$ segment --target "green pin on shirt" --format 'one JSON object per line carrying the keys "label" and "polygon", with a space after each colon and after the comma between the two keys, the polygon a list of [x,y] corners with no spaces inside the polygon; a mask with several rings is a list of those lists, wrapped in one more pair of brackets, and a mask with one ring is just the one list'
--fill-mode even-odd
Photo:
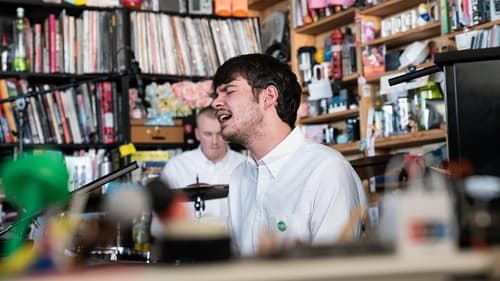
{"label": "green pin on shirt", "polygon": [[283,221],[279,221],[277,225],[278,229],[282,232],[286,230],[287,228],[287,226],[285,222]]}

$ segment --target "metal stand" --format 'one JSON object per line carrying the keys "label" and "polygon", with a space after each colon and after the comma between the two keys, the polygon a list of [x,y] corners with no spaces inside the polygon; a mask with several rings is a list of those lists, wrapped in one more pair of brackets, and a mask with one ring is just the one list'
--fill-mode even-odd
{"label": "metal stand", "polygon": [[202,198],[200,194],[197,194],[195,201],[194,200],[195,215],[197,219],[200,219],[202,215],[202,213],[205,209],[205,202],[203,198]]}
{"label": "metal stand", "polygon": [[22,96],[16,100],[16,105],[18,120],[18,130],[17,134],[18,142],[18,152],[20,156],[23,152],[23,148],[24,128],[24,122],[26,107],[26,97]]}

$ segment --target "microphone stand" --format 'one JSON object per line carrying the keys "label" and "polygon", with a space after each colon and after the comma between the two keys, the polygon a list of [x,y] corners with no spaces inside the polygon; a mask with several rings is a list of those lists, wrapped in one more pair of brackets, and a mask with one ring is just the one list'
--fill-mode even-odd
{"label": "microphone stand", "polygon": [[8,102],[15,102],[16,106],[16,113],[17,118],[16,123],[18,127],[16,132],[12,132],[17,136],[18,140],[18,151],[22,155],[24,146],[23,142],[24,134],[24,122],[26,107],[26,99],[31,97],[35,97],[41,95],[53,92],[58,90],[62,90],[78,86],[82,84],[100,82],[114,79],[132,74],[139,75],[132,67],[132,71],[124,70],[117,73],[104,75],[102,76],[86,79],[80,80],[65,84],[54,86],[47,90],[33,91],[24,94],[22,91],[17,96],[13,96],[5,99],[0,99],[0,104]]}
{"label": "microphone stand", "polygon": [[433,65],[433,66],[428,67],[418,70],[411,71],[405,74],[392,78],[391,77],[388,81],[390,86],[391,86],[405,82],[407,82],[420,77],[442,71],[442,66],[437,65]]}

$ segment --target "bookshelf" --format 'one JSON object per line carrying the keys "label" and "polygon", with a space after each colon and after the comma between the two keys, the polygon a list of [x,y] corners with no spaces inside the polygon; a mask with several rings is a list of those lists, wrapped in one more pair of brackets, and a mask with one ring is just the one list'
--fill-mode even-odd
{"label": "bookshelf", "polygon": [[[58,150],[67,155],[93,150],[111,154],[114,168],[127,164],[130,158],[118,156],[118,148],[123,144],[135,143],[138,150],[177,150],[191,148],[192,144],[186,144],[182,121],[177,118],[175,127],[158,126],[146,127],[143,120],[130,120],[129,90],[141,85],[145,87],[154,82],[172,88],[173,83],[185,81],[199,82],[211,79],[215,69],[229,57],[245,53],[260,52],[260,31],[258,19],[254,17],[242,18],[230,18],[207,15],[194,15],[144,10],[137,11],[118,7],[99,7],[77,6],[66,3],[46,3],[37,0],[17,1],[0,1],[0,32],[11,32],[17,7],[23,7],[29,24],[30,72],[0,71],[0,81],[15,81],[20,89],[25,85],[18,93],[32,93],[41,89],[76,83],[77,87],[49,93],[27,99],[24,146],[25,150],[38,150],[43,149]],[[0,138],[0,150],[16,152],[17,142]],[[137,61],[142,73],[132,68],[133,58]],[[102,88],[104,84],[111,88],[106,94]],[[0,122],[1,135],[4,135],[4,124]],[[86,127],[88,123],[96,126],[90,131]],[[73,112],[72,116],[63,115],[64,111]],[[102,82],[90,83],[89,80],[105,80]],[[166,65],[174,65],[173,69],[166,70]],[[6,127],[11,133],[18,129]],[[87,118],[95,115],[94,123]],[[64,119],[68,128],[64,129]],[[165,30],[173,31],[166,35]],[[3,104],[0,116],[3,117]]]}
{"label": "bookshelf", "polygon": [[[362,139],[366,137],[367,122],[370,110],[374,108],[373,101],[380,84],[381,76],[403,74],[405,69],[392,70],[367,78],[363,74],[363,64],[360,58],[362,48],[373,45],[383,45],[389,51],[400,51],[409,44],[420,40],[430,40],[434,51],[446,48],[453,50],[455,46],[454,38],[458,35],[470,30],[478,30],[490,28],[500,23],[499,21],[485,22],[446,34],[441,34],[441,21],[435,20],[412,29],[383,37],[379,35],[369,42],[361,42],[361,20],[362,16],[378,17],[382,19],[397,15],[416,7],[420,4],[429,2],[425,0],[388,0],[371,7],[352,7],[309,24],[302,25],[291,29],[291,45],[292,53],[296,54],[299,47],[311,45],[322,49],[325,40],[334,28],[342,28],[353,25],[356,29],[357,67],[358,72],[342,78],[342,87],[352,85],[358,89],[359,107],[356,113],[360,119],[360,133]],[[384,138],[379,138],[375,143],[376,152],[386,151],[429,144],[446,140],[446,131],[439,129],[428,130],[415,133],[397,134]],[[345,113],[345,118],[352,117],[352,112],[348,111],[344,113],[336,113],[332,116],[328,114],[312,117],[304,118],[299,121],[300,124],[320,124],[340,120]],[[432,61],[426,61],[416,66],[416,70],[422,69],[433,65]],[[292,56],[292,68],[298,74],[297,59]],[[342,152],[348,154],[355,149],[347,149]],[[292,5],[294,1],[289,1],[290,7],[297,8]],[[307,88],[303,91],[307,96]]]}

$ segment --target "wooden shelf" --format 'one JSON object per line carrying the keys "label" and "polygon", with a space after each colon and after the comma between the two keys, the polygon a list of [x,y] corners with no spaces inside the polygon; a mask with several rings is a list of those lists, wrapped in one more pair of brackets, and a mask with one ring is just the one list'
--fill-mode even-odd
{"label": "wooden shelf", "polygon": [[357,83],[357,80],[359,77],[360,76],[359,73],[353,73],[355,74],[348,75],[343,77],[342,80],[342,84],[350,84]]}
{"label": "wooden shelf", "polygon": [[365,46],[379,44],[385,44],[387,48],[391,48],[403,45],[417,41],[427,39],[433,37],[440,36],[441,32],[440,26],[441,28],[440,22],[433,22],[417,28],[408,31],[395,34],[385,37],[375,39],[366,43],[363,43],[362,46]]}
{"label": "wooden shelf", "polygon": [[421,3],[426,3],[428,0],[389,0],[376,5],[362,10],[360,12],[362,15],[366,15],[384,17],[398,13],[416,7]]}
{"label": "wooden shelf", "polygon": [[[371,83],[369,84],[378,83],[381,77],[383,76],[396,74],[400,73],[401,74],[405,73],[406,69],[397,69],[399,70],[388,71],[380,75],[378,75],[374,77],[366,78],[366,83]],[[432,62],[429,62],[425,63],[417,65],[417,70],[419,70],[434,65],[434,63]]]}
{"label": "wooden shelf", "polygon": [[164,81],[173,82],[178,82],[186,80],[195,81],[195,82],[205,80],[209,80],[213,78],[212,76],[190,76],[178,75],[156,74],[142,73],[141,76],[143,79],[149,82],[155,81],[156,82],[166,82]]}
{"label": "wooden shelf", "polygon": [[354,109],[350,109],[339,112],[332,113],[328,114],[325,114],[313,117],[308,117],[300,119],[299,122],[301,124],[317,124],[334,122],[344,120],[348,118],[355,117],[359,115],[359,110],[360,109],[356,108]]}
{"label": "wooden shelf", "polygon": [[[55,144],[51,143],[43,144],[28,144],[24,143],[22,147],[26,150],[34,149],[41,150],[45,149],[66,150],[77,150],[82,149],[97,148],[110,149],[118,147],[122,143],[106,144],[96,144],[92,143],[76,144]],[[0,143],[0,148],[5,149],[13,149],[18,146],[18,143]]]}
{"label": "wooden shelf", "polygon": [[473,30],[477,30],[486,29],[494,26],[500,24],[500,20],[495,20],[497,21],[492,21],[484,23],[470,27],[466,30],[462,30],[453,32],[448,34],[442,35],[450,38],[454,38],[456,35],[461,34],[465,32]]}
{"label": "wooden shelf", "polygon": [[350,8],[346,10],[328,17],[323,18],[317,21],[310,24],[305,25],[295,29],[295,32],[300,34],[317,35],[325,32],[330,31],[334,28],[344,26],[353,23],[357,8]]}
{"label": "wooden shelf", "polygon": [[375,140],[375,149],[392,149],[423,145],[437,142],[446,140],[446,134],[445,130],[441,129],[432,129],[434,130],[422,131],[418,131],[420,132],[392,136],[384,138],[379,138]]}
{"label": "wooden shelf", "polygon": [[[352,85],[356,85],[359,77],[360,75],[359,73],[356,73],[342,77],[342,86]],[[302,87],[302,93],[304,94],[308,94],[308,87],[306,86],[304,87]]]}
{"label": "wooden shelf", "polygon": [[362,153],[360,150],[359,145],[359,141],[357,141],[355,142],[343,144],[333,144],[328,146],[338,151],[343,154],[351,154]]}
{"label": "wooden shelf", "polygon": [[284,1],[285,0],[249,0],[248,3],[248,8],[254,10],[262,10],[267,8],[277,3]]}

